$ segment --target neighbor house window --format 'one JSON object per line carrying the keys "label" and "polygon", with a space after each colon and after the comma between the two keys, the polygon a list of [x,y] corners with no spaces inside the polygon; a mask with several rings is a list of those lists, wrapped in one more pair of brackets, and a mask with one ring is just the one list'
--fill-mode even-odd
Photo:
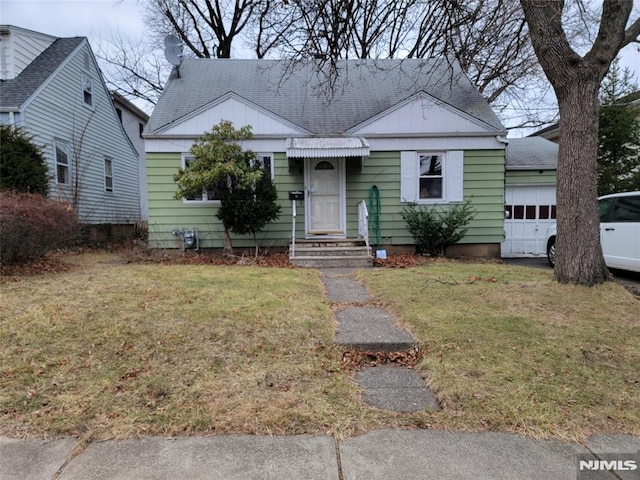
{"label": "neighbor house window", "polygon": [[[219,200],[213,190],[203,190],[202,194],[193,196],[184,197],[183,200],[186,203],[218,202]],[[182,168],[187,169],[190,164],[195,158],[193,155],[182,155]]]}
{"label": "neighbor house window", "polygon": [[83,76],[82,83],[84,104],[89,107],[93,108],[94,104],[93,93],[93,80],[87,76]]}
{"label": "neighbor house window", "polygon": [[109,158],[104,158],[104,176],[105,192],[113,192],[113,160]]}
{"label": "neighbor house window", "polygon": [[443,172],[443,154],[419,154],[419,194],[418,198],[421,200],[440,200],[444,198],[443,195],[444,186],[443,181],[444,177]]}
{"label": "neighbor house window", "polygon": [[54,143],[54,156],[56,168],[56,180],[57,184],[68,185],[71,183],[70,172],[70,150],[69,146],[66,142],[55,140]]}

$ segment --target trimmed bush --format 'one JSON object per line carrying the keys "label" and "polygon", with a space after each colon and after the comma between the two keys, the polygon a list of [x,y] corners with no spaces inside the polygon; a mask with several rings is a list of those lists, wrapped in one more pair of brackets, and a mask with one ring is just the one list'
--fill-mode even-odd
{"label": "trimmed bush", "polygon": [[437,205],[431,206],[418,206],[414,204],[410,204],[402,209],[400,213],[405,221],[420,253],[425,253],[434,256],[445,256],[447,247],[460,241],[465,235],[467,231],[467,226],[474,217],[476,212],[471,205],[470,200],[466,200],[464,203],[451,205],[445,208]]}
{"label": "trimmed bush", "polygon": [[47,194],[48,188],[48,168],[40,148],[33,143],[31,137],[22,129],[0,123],[0,190],[7,190],[17,192]]}
{"label": "trimmed bush", "polygon": [[67,203],[51,200],[41,195],[35,194],[23,194],[7,192],[0,192],[0,263],[4,265],[25,263],[40,257],[49,251],[75,240],[79,231],[79,226],[76,215]]}

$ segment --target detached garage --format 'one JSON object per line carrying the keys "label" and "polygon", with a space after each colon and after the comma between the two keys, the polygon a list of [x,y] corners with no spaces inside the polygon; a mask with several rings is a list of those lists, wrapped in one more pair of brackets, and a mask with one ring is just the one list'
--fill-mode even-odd
{"label": "detached garage", "polygon": [[546,255],[545,237],[548,228],[556,223],[556,175],[558,152],[558,145],[541,137],[529,137],[520,139],[508,139],[509,143],[506,152],[505,191],[505,219],[504,223],[505,237],[501,247],[501,257],[533,257]]}

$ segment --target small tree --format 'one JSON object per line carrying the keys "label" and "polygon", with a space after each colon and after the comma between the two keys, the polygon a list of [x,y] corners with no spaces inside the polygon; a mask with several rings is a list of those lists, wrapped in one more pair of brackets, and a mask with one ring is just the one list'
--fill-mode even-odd
{"label": "small tree", "polygon": [[22,128],[0,124],[0,190],[24,193],[37,193],[46,196],[48,191],[48,168],[40,147],[36,146],[29,135]]}
{"label": "small tree", "polygon": [[446,209],[437,205],[431,206],[418,206],[414,204],[410,204],[402,209],[400,213],[405,221],[420,253],[427,253],[434,256],[444,256],[448,247],[458,242],[465,236],[468,229],[467,226],[475,216],[476,212],[468,198],[464,203],[452,205]]}
{"label": "small tree", "polygon": [[281,208],[276,202],[277,198],[277,191],[269,173],[259,165],[255,164],[252,169],[261,174],[255,184],[244,188],[239,186],[223,190],[221,205],[216,215],[223,223],[228,225],[232,232],[241,235],[252,234],[255,244],[255,257],[259,252],[259,243],[256,235],[269,223],[278,218]]}
{"label": "small tree", "polygon": [[[195,158],[186,169],[179,169],[178,173],[174,175],[174,180],[178,185],[178,189],[175,195],[177,199],[196,195],[201,195],[203,191],[214,191],[221,204],[220,209],[224,212],[228,211],[228,203],[234,198],[230,195],[241,190],[251,189],[262,176],[262,171],[253,167],[255,156],[252,151],[243,151],[240,142],[252,138],[251,126],[245,126],[236,131],[230,121],[223,121],[219,124],[214,126],[210,132],[206,132],[190,149]],[[224,251],[225,255],[231,255],[233,251],[230,235],[231,230],[237,231],[238,226],[235,222],[234,215],[228,214],[218,215],[222,222],[224,229]]]}
{"label": "small tree", "polygon": [[640,112],[629,105],[631,101],[640,98],[632,73],[627,68],[621,71],[617,59],[612,65],[603,82],[600,95],[601,107],[599,113],[599,137],[597,175],[598,179],[598,194],[602,195],[619,192],[640,190],[640,124],[636,118]]}

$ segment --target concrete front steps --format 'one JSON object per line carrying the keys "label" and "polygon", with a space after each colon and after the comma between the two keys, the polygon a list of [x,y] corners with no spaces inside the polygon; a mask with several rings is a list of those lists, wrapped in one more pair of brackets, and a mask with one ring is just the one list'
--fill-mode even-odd
{"label": "concrete front steps", "polygon": [[373,266],[373,259],[364,241],[356,239],[342,239],[320,240],[313,239],[311,240],[296,240],[294,248],[291,244],[289,251],[290,251],[289,260],[291,264],[302,267],[313,268],[352,267],[356,268],[369,267]]}

